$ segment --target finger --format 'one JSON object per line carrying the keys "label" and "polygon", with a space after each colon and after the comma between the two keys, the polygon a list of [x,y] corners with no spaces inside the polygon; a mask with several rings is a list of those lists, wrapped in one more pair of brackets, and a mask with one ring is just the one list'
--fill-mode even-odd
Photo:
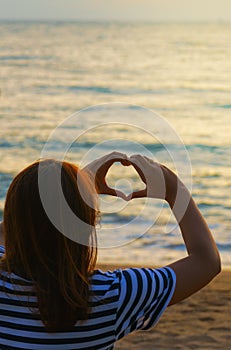
{"label": "finger", "polygon": [[145,156],[138,154],[136,155],[134,155],[130,156],[129,160],[136,163],[136,164],[142,166],[140,167],[144,167],[148,164],[150,164],[150,162],[154,162],[151,159]]}
{"label": "finger", "polygon": [[146,179],[144,173],[142,169],[144,169],[147,165],[146,160],[145,163],[143,161],[140,155],[136,155],[138,156],[131,156],[129,160],[130,160],[131,164],[135,169],[139,175],[142,181],[146,184]]}
{"label": "finger", "polygon": [[133,155],[128,159],[133,163],[131,164],[135,164],[140,167],[140,169],[144,168],[148,163],[146,159],[143,156],[139,155]]}
{"label": "finger", "polygon": [[126,201],[127,201],[127,197],[122,191],[113,189],[108,186],[104,186],[101,192],[100,193],[100,194],[109,195],[110,195],[121,198]]}
{"label": "finger", "polygon": [[147,168],[148,166],[150,169],[150,166],[155,170],[160,171],[161,167],[162,167],[160,163],[153,161],[152,159],[145,156],[139,155],[132,155],[129,159],[134,167],[136,169],[144,183],[146,183],[144,172]]}
{"label": "finger", "polygon": [[143,159],[144,157],[147,161],[152,162],[153,162],[153,159],[146,156],[143,156]]}
{"label": "finger", "polygon": [[86,166],[83,168],[87,170],[87,171],[91,171],[92,173],[96,173],[99,168],[104,164],[111,160],[113,163],[113,159],[115,163],[115,159],[127,160],[128,159],[126,154],[120,152],[114,151],[99,158],[91,162]]}
{"label": "finger", "polygon": [[126,165],[129,165],[129,162],[126,155],[123,155],[123,157],[116,155],[118,154],[113,154],[113,157],[111,158],[105,159],[103,163],[101,163],[96,171],[96,177],[100,179],[105,178],[107,173],[109,169],[114,163],[119,162],[124,163],[124,161]]}
{"label": "finger", "polygon": [[109,161],[112,161],[116,159],[126,160],[128,159],[126,154],[120,152],[114,151],[102,157],[97,160],[98,161],[100,165],[105,163]]}
{"label": "finger", "polygon": [[127,201],[127,195],[125,195],[122,191],[116,190],[116,196],[126,201]]}
{"label": "finger", "polygon": [[108,167],[109,168],[113,163],[119,161],[117,162],[128,161],[127,155],[119,152],[113,152],[111,153],[106,155],[100,158],[95,161],[94,162],[95,172],[96,172],[103,167],[103,169]]}
{"label": "finger", "polygon": [[120,161],[123,166],[128,166],[132,165],[130,161],[127,159],[123,160]]}
{"label": "finger", "polygon": [[102,191],[101,187],[105,186],[105,178],[108,171],[112,164],[116,162],[123,162],[124,165],[130,165],[129,161],[128,160],[127,155],[120,152],[115,151],[102,157],[95,160],[86,166],[83,170],[87,172],[95,183],[97,188],[98,193],[101,193]]}
{"label": "finger", "polygon": [[132,193],[127,196],[127,200],[130,200],[136,198],[143,198],[147,197],[147,188],[145,188],[145,189],[137,191],[136,191]]}

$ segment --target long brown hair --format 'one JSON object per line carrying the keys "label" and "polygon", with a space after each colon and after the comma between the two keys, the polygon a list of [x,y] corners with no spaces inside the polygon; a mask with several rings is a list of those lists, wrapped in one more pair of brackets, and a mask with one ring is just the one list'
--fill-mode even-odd
{"label": "long brown hair", "polygon": [[[97,205],[95,201],[93,186],[87,174],[71,163],[48,159],[38,161],[21,171],[14,179],[8,191],[5,204],[3,224],[6,252],[0,264],[9,272],[14,272],[33,281],[37,293],[39,313],[47,331],[65,331],[70,330],[77,320],[86,320],[89,312],[89,277],[95,267],[97,255],[95,225],[97,216]],[[73,240],[69,238],[54,226],[48,217],[41,201],[38,183],[38,173],[41,167],[44,176],[52,179],[53,185],[51,191],[55,191],[58,167],[61,169],[61,184],[64,197],[72,211],[80,220],[88,224],[91,229],[84,232],[78,232],[80,228],[72,226],[72,230],[76,235],[77,239]],[[76,176],[80,176],[85,192],[91,200],[90,204],[85,202],[80,191]],[[90,245],[78,244],[78,233],[87,235],[86,240]],[[53,205],[62,217],[56,194]]]}

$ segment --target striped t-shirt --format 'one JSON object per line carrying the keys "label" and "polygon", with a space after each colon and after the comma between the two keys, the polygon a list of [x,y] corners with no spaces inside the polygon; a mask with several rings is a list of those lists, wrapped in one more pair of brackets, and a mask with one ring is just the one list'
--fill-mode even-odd
{"label": "striped t-shirt", "polygon": [[[58,350],[85,349],[94,350],[98,349],[105,350],[111,350],[116,341],[135,330],[146,330],[155,325],[171,300],[175,287],[175,272],[168,267],[159,269],[141,268],[118,269],[113,272],[109,271],[105,272],[97,269],[91,277],[91,297],[90,304],[92,308],[88,320],[81,323],[77,322],[73,331],[65,332],[47,333],[38,313],[32,311],[37,308],[37,297],[32,282],[14,274],[9,275],[6,271],[0,271],[0,349],[15,349]],[[0,246],[0,257],[4,252],[4,248]]]}

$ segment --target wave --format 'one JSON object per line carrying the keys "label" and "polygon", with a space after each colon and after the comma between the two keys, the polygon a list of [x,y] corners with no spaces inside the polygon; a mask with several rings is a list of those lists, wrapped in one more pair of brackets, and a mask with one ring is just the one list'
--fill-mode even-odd
{"label": "wave", "polygon": [[30,148],[38,150],[41,150],[45,143],[43,140],[38,139],[38,137],[34,136],[33,137],[29,137],[19,141],[10,141],[2,139],[0,141],[0,148],[7,149],[13,148],[18,149],[26,149]]}
{"label": "wave", "polygon": [[4,199],[6,195],[7,189],[8,189],[11,182],[12,182],[13,176],[13,175],[8,173],[0,172],[0,199]]}
{"label": "wave", "polygon": [[142,89],[134,87],[135,88],[124,88],[126,89],[121,88],[117,88],[106,86],[95,86],[67,85],[52,85],[54,86],[46,85],[36,85],[36,88],[42,92],[42,90],[50,90],[50,89],[63,91],[64,90],[71,92],[96,93],[114,95],[145,95],[149,94],[156,95],[162,95],[171,93],[172,91],[168,89]]}
{"label": "wave", "polygon": [[104,213],[101,219],[101,223],[104,224],[119,223],[126,223],[130,222],[136,218],[136,215],[123,215],[116,213],[110,214]]}
{"label": "wave", "polygon": [[[62,151],[62,149],[68,149],[72,154],[81,150],[88,150],[95,147],[97,144],[97,149],[100,149],[104,152],[109,152],[113,150],[122,150],[129,153],[134,153],[134,145],[126,140],[120,137],[120,130],[118,130],[118,137],[114,136],[113,138],[101,143],[97,140],[96,142],[87,140],[85,141],[74,141],[69,148],[69,142],[65,142],[65,140],[59,139],[54,139],[48,145],[50,151]],[[47,139],[42,139],[37,136],[32,136],[30,137],[26,137],[21,140],[10,140],[2,138],[0,141],[0,149],[33,149],[41,152],[46,143]],[[191,157],[195,154],[196,155],[202,153],[205,155],[206,153],[216,155],[226,155],[231,152],[231,146],[220,146],[196,143],[194,144],[185,144],[185,149],[189,152]],[[140,143],[144,146],[145,150],[154,154],[158,152],[181,151],[182,149],[182,144],[168,143],[164,144],[158,143],[146,143],[145,140]],[[70,129],[78,129],[78,126],[72,125]],[[130,131],[124,127],[123,134]],[[219,173],[213,175],[213,177],[219,177]],[[106,138],[103,133],[101,140]],[[64,132],[66,128],[67,127],[63,127]],[[208,173],[205,177],[210,176]]]}
{"label": "wave", "polygon": [[215,107],[219,108],[226,109],[231,109],[231,104],[225,104],[223,105],[218,105]]}
{"label": "wave", "polygon": [[34,60],[50,60],[53,58],[50,56],[41,56],[31,55],[33,56],[27,55],[4,55],[0,56],[0,61],[17,61],[21,60],[25,61],[25,60],[29,61]]}
{"label": "wave", "polygon": [[216,243],[217,246],[219,251],[226,251],[230,252],[231,248],[231,243],[229,242],[227,243]]}
{"label": "wave", "polygon": [[197,152],[201,150],[202,152],[207,151],[211,153],[224,154],[222,153],[226,154],[227,151],[231,151],[231,147],[229,146],[223,146],[208,144],[204,144],[196,143],[194,144],[186,144],[185,146],[187,150],[192,151],[193,151]]}
{"label": "wave", "polygon": [[[198,94],[206,92],[222,92],[220,91],[228,92],[228,87],[227,89],[223,87],[219,88],[215,87],[208,88],[200,88],[192,86],[180,87],[176,86],[171,88],[172,87],[158,88],[159,89],[151,88],[141,88],[137,86],[124,88],[123,87],[119,88],[106,85],[103,86],[91,85],[42,85],[40,84],[35,86],[38,90],[37,93],[41,93],[45,90],[50,90],[52,89],[56,91],[56,93],[65,91],[74,92],[91,93],[98,94],[126,96],[135,95],[177,95],[181,94],[185,92],[198,93]],[[2,60],[30,60],[37,59],[46,60],[50,60],[53,58],[51,57],[21,56],[2,56]],[[228,105],[211,105],[211,107],[220,108],[231,108],[231,105],[227,104]],[[77,70],[78,74],[87,73],[83,70]],[[0,58],[1,61],[1,55]]]}

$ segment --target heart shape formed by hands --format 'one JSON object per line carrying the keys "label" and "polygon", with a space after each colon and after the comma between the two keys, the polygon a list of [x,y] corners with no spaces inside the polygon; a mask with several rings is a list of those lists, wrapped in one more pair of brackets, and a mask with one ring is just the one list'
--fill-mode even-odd
{"label": "heart shape formed by hands", "polygon": [[147,185],[145,177],[141,169],[129,158],[125,155],[121,156],[119,152],[117,155],[117,152],[113,152],[113,154],[112,158],[108,157],[110,158],[104,161],[99,167],[95,173],[95,183],[97,191],[100,194],[110,195],[119,197],[127,201],[132,200],[130,199],[137,198],[146,197],[147,193],[147,187],[143,189],[136,191],[133,192],[128,195],[124,194],[122,191],[113,189],[107,184],[106,177],[109,170],[113,164],[119,162],[123,166],[128,167],[126,166],[131,166],[135,169],[143,183]]}
{"label": "heart shape formed by hands", "polygon": [[[169,169],[162,165],[145,156],[139,155],[133,155],[129,157],[125,154],[118,152],[113,152],[95,160],[86,166],[83,170],[87,172],[95,184],[96,190],[98,194],[104,194],[119,197],[127,201],[128,201],[134,198],[148,197],[153,198],[166,199],[166,180],[170,175],[171,183],[175,186],[177,178]],[[109,187],[106,181],[106,175],[111,166],[117,162],[121,163],[124,166],[133,166],[140,178],[146,186],[146,188],[131,193],[127,196],[121,191]]]}

